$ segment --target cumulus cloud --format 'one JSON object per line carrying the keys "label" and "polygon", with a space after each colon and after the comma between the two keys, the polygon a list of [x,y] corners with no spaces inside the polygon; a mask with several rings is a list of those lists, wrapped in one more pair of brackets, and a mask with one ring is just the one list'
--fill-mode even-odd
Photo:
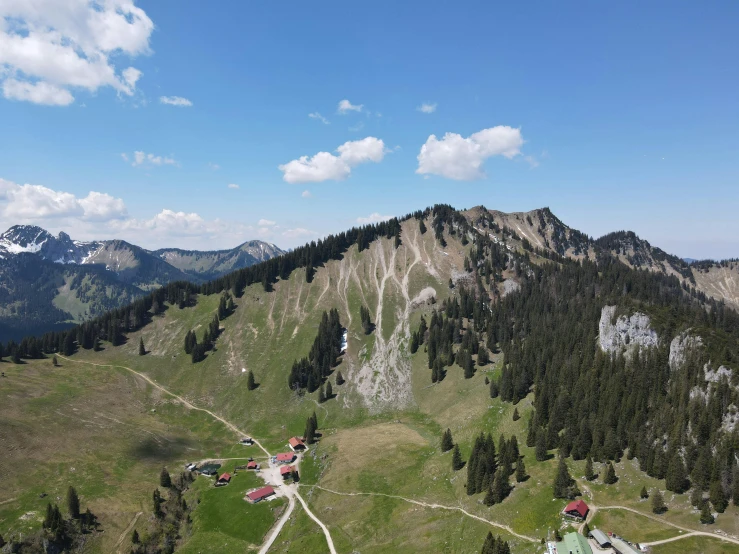
{"label": "cumulus cloud", "polygon": [[260,219],[257,224],[258,226],[263,227],[268,227],[276,225],[276,222],[274,221],[269,220],[265,219]]}
{"label": "cumulus cloud", "polygon": [[41,185],[25,184],[21,185],[0,178],[0,215],[6,218],[11,218],[17,221],[26,221],[39,222],[47,219],[72,218],[88,221],[95,221],[124,218],[128,214],[124,202],[105,193],[91,192],[84,198],[78,198],[73,194],[61,191],[57,191]]}
{"label": "cumulus cloud", "polygon": [[435,112],[437,108],[437,104],[436,103],[430,104],[432,103],[424,103],[417,107],[417,111],[419,111],[426,114],[430,114]]}
{"label": "cumulus cloud", "polygon": [[328,125],[330,124],[330,120],[329,122],[324,116],[317,112],[312,112],[314,113],[309,113],[308,116],[309,118],[316,119],[322,122],[323,124]]}
{"label": "cumulus cloud", "polygon": [[55,0],[18,1],[0,1],[0,66],[5,70],[0,73],[4,98],[65,107],[74,101],[72,90],[81,89],[94,92],[103,87],[111,87],[120,94],[133,95],[142,72],[134,67],[127,67],[118,72],[116,59],[124,55],[128,59],[150,52],[149,39],[154,27],[152,20],[131,0],[69,0],[62,2]]}
{"label": "cumulus cloud", "polygon": [[501,156],[510,159],[521,154],[521,148],[524,142],[520,129],[513,128],[508,126],[496,126],[475,133],[466,138],[456,133],[446,133],[440,141],[435,135],[430,135],[426,142],[422,147],[418,156],[418,166],[416,173],[424,175],[437,175],[456,180],[472,180],[484,177],[482,166],[486,159],[496,156]]}
{"label": "cumulus cloud", "polygon": [[227,185],[229,189],[238,189],[241,187],[237,184],[234,184],[232,183]]}
{"label": "cumulus cloud", "polygon": [[191,101],[185,98],[177,96],[161,96],[159,99],[162,104],[170,105],[178,107],[190,107],[194,104]]}
{"label": "cumulus cloud", "polygon": [[374,137],[367,137],[360,140],[347,142],[337,148],[338,155],[327,152],[320,152],[311,157],[304,156],[279,166],[278,169],[283,172],[283,180],[289,183],[320,182],[328,180],[343,180],[349,176],[353,167],[363,163],[370,162],[379,163],[383,158],[386,152],[385,146],[382,140]]}
{"label": "cumulus cloud", "polygon": [[[178,166],[179,164],[174,158],[166,156],[156,155],[142,151],[135,151],[133,154],[133,160],[131,163],[132,166],[152,165],[156,166],[167,165],[173,165]],[[129,157],[126,153],[122,153],[121,156],[124,161],[129,162]]]}
{"label": "cumulus cloud", "polygon": [[281,236],[288,238],[297,238],[315,236],[318,234],[314,232],[304,228],[296,228],[292,229],[289,229],[283,232]]}
{"label": "cumulus cloud", "polygon": [[348,99],[344,99],[339,102],[337,109],[337,113],[344,115],[352,111],[357,112],[362,112],[364,106],[361,104],[357,105],[353,105]]}
{"label": "cumulus cloud", "polygon": [[301,195],[303,199],[304,198],[308,198],[312,197],[312,195],[310,191],[308,190],[304,190]]}
{"label": "cumulus cloud", "polygon": [[395,216],[387,215],[382,215],[377,212],[375,212],[366,217],[357,217],[357,223],[362,225],[366,224],[382,222],[387,221],[393,218]]}

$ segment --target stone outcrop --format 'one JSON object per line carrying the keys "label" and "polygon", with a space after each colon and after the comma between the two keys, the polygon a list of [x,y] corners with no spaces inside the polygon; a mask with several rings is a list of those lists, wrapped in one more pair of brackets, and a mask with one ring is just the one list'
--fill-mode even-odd
{"label": "stone outcrop", "polygon": [[683,366],[686,361],[688,353],[701,347],[703,344],[701,337],[690,334],[690,329],[677,335],[672,341],[670,345],[669,362],[670,369],[674,371]]}
{"label": "stone outcrop", "polygon": [[619,353],[623,353],[628,356],[638,349],[658,346],[659,340],[656,332],[652,329],[649,317],[641,312],[636,312],[629,317],[621,316],[614,320],[617,306],[605,306],[602,310],[599,326],[599,343],[602,350],[613,355]]}

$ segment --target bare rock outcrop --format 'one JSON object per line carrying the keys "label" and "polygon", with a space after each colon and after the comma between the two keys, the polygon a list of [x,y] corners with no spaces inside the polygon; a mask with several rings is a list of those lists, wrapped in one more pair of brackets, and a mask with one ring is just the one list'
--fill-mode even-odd
{"label": "bare rock outcrop", "polygon": [[613,355],[619,353],[623,353],[628,356],[638,349],[658,346],[659,338],[656,332],[652,329],[649,317],[641,312],[636,312],[629,317],[623,316],[615,317],[617,306],[605,306],[602,310],[599,326],[599,343],[602,350]]}
{"label": "bare rock outcrop", "polygon": [[703,342],[700,336],[690,335],[690,329],[677,335],[672,341],[670,345],[669,362],[670,370],[675,371],[684,365],[690,352],[694,351],[702,346]]}

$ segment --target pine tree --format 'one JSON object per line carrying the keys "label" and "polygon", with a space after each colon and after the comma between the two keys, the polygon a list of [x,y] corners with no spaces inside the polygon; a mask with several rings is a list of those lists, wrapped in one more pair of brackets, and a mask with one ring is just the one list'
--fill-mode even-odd
{"label": "pine tree", "polygon": [[663,514],[666,510],[666,506],[661,491],[656,488],[652,494],[652,509],[653,513],[658,514]]}
{"label": "pine tree", "polygon": [[520,418],[519,412],[518,412],[517,408],[514,408],[514,411],[512,416],[512,420],[514,421],[518,421]]}
{"label": "pine tree", "polygon": [[466,380],[473,377],[475,373],[474,370],[474,363],[471,356],[468,351],[465,356],[464,365],[464,376]]}
{"label": "pine tree", "polygon": [[536,438],[535,457],[537,461],[544,461],[548,459],[547,445],[546,438],[546,434],[543,428],[540,428],[537,433]]}
{"label": "pine tree", "polygon": [[152,499],[152,503],[153,513],[155,517],[160,518],[164,516],[161,510],[161,504],[163,503],[163,499],[160,494],[159,489],[155,489],[153,493]]}
{"label": "pine tree", "polygon": [[314,420],[311,418],[307,418],[305,430],[303,435],[306,443],[310,445],[315,442],[315,436],[316,426]]}
{"label": "pine tree", "polygon": [[52,361],[52,363],[54,367],[58,367],[58,361],[56,355],[54,355]]}
{"label": "pine tree", "polygon": [[93,341],[93,351],[98,352],[102,350],[102,348],[100,343],[100,339],[96,336]]}
{"label": "pine tree", "polygon": [[718,513],[723,513],[728,505],[728,502],[721,483],[720,480],[716,480],[711,483],[709,497],[711,504]]}
{"label": "pine tree", "polygon": [[564,458],[560,458],[553,486],[553,490],[555,498],[572,498],[579,494],[574,480],[571,476],[566,462]]}
{"label": "pine tree", "polygon": [[137,530],[134,529],[131,539],[132,544],[136,545],[140,543],[140,538],[138,533]]}
{"label": "pine tree", "polygon": [[253,372],[249,370],[247,378],[247,389],[251,391],[255,389],[257,385],[256,384]]}
{"label": "pine tree", "polygon": [[700,488],[696,486],[691,490],[690,499],[690,504],[696,508],[700,508],[704,500],[703,497],[703,493]]}
{"label": "pine tree", "polygon": [[327,400],[333,398],[333,391],[332,386],[330,381],[327,381],[326,386],[326,398]]}
{"label": "pine tree", "polygon": [[709,502],[704,502],[701,509],[700,522],[702,524],[712,524],[716,521],[711,511]]}
{"label": "pine tree", "polygon": [[640,492],[640,497],[641,499],[645,499],[649,498],[649,494],[645,486],[643,486]]}
{"label": "pine tree", "polygon": [[457,471],[464,467],[464,463],[462,459],[460,449],[459,451],[459,446],[455,444],[454,446],[452,458],[452,470]]}
{"label": "pine tree", "polygon": [[422,234],[426,234],[424,233],[428,230],[427,229],[422,219],[420,219],[419,222],[419,232]]}
{"label": "pine tree", "polygon": [[138,352],[139,355],[142,356],[146,354],[146,351],[143,340],[143,337],[140,337]]}
{"label": "pine tree", "polygon": [[442,434],[441,446],[442,452],[446,452],[452,449],[454,446],[452,435],[450,429],[448,429]]}
{"label": "pine tree", "polygon": [[596,476],[594,472],[592,459],[589,455],[586,460],[585,471],[585,478],[589,481],[593,481],[596,477]]}
{"label": "pine tree", "polygon": [[326,401],[326,397],[323,384],[319,387],[318,400],[319,404],[324,402]]}
{"label": "pine tree", "polygon": [[345,381],[340,371],[337,371],[336,378],[336,385],[339,386],[343,385],[345,382]]}
{"label": "pine tree", "polygon": [[163,488],[168,488],[172,486],[172,483],[170,475],[167,470],[166,467],[163,467],[160,473],[160,486],[165,487]]}
{"label": "pine tree", "polygon": [[585,537],[588,537],[590,534],[591,530],[588,523],[586,521],[583,526],[582,533]]}
{"label": "pine tree", "polygon": [[524,482],[528,477],[526,473],[525,465],[522,457],[519,457],[516,464],[515,477],[517,482]]}
{"label": "pine tree", "polygon": [[613,484],[618,481],[618,477],[616,476],[615,469],[612,463],[608,462],[605,472],[604,478],[603,480],[604,484]]}
{"label": "pine tree", "polygon": [[666,489],[679,494],[685,492],[691,486],[687,478],[687,471],[683,462],[682,457],[677,451],[672,456],[670,460],[665,478]]}
{"label": "pine tree", "polygon": [[68,489],[67,494],[66,501],[69,514],[71,518],[75,519],[79,519],[80,515],[80,501],[76,491],[72,485]]}
{"label": "pine tree", "polygon": [[739,467],[735,467],[733,472],[732,491],[732,501],[735,506],[739,506]]}

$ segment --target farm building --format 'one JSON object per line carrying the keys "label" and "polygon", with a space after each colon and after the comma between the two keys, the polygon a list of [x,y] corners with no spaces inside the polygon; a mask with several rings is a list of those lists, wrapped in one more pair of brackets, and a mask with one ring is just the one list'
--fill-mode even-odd
{"label": "farm building", "polygon": [[594,529],[589,533],[589,537],[593,539],[599,547],[604,549],[611,547],[611,541],[609,537],[602,531],[598,529]]}
{"label": "farm building", "polygon": [[585,502],[581,500],[577,500],[569,503],[564,509],[563,512],[565,516],[581,520],[585,519],[589,511],[589,507]]}
{"label": "farm building", "polygon": [[242,438],[240,441],[241,444],[249,446],[253,445],[254,442],[252,438],[250,437],[244,437],[246,438]]}
{"label": "farm building", "polygon": [[592,550],[585,537],[578,533],[572,532],[565,535],[564,534],[563,541],[556,543],[556,550],[557,554],[592,554]]}
{"label": "farm building", "polygon": [[290,477],[293,471],[293,467],[291,466],[284,466],[280,468],[280,473],[283,479],[286,479]]}
{"label": "farm building", "polygon": [[214,475],[221,466],[221,464],[217,464],[213,463],[214,464],[206,464],[200,467],[198,471],[202,474],[208,476]]}
{"label": "farm building", "polygon": [[231,475],[228,473],[222,473],[224,474],[220,475],[217,481],[217,484],[224,485],[228,484],[229,483],[231,479]]}
{"label": "farm building", "polygon": [[291,453],[280,453],[276,455],[275,459],[276,463],[281,464],[288,464],[294,461],[296,457],[294,453],[290,452]]}
{"label": "farm building", "polygon": [[247,494],[247,497],[251,503],[256,503],[275,494],[274,488],[270,486],[266,486],[259,489],[253,491]]}
{"label": "farm building", "polygon": [[611,546],[615,554],[638,554],[638,550],[627,543],[623,540],[615,537],[611,537]]}
{"label": "farm building", "polygon": [[253,461],[249,461],[246,467],[247,470],[259,470],[260,468],[259,464],[256,463],[258,462],[251,460]]}
{"label": "farm building", "polygon": [[303,451],[307,449],[307,448],[303,440],[297,437],[293,437],[289,439],[288,443],[290,447],[294,452]]}

